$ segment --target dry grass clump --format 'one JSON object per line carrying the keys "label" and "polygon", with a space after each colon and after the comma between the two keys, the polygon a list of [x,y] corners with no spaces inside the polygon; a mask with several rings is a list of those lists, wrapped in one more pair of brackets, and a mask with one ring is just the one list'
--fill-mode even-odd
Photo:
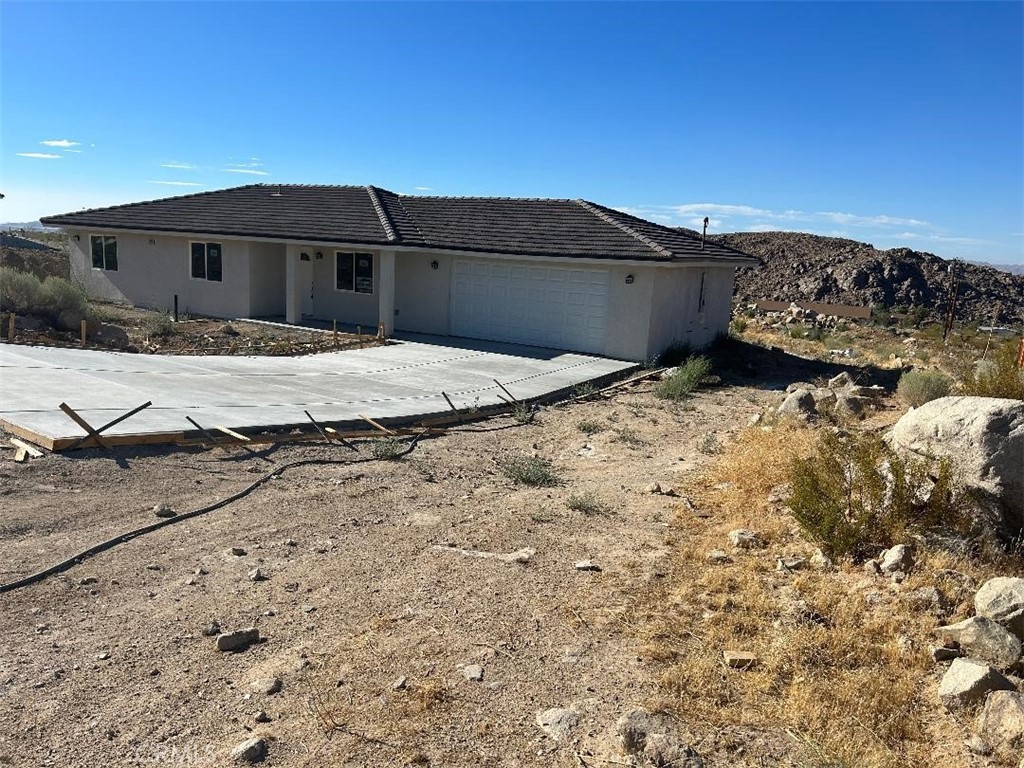
{"label": "dry grass clump", "polygon": [[[874,768],[954,764],[957,758],[937,748],[928,727],[940,710],[926,679],[932,665],[925,646],[937,618],[894,591],[887,580],[871,579],[844,562],[839,571],[800,570],[792,573],[776,569],[776,557],[811,554],[813,546],[801,538],[798,527],[781,504],[793,460],[813,454],[818,435],[812,430],[777,426],[744,432],[705,476],[684,489],[699,510],[713,514],[707,519],[681,508],[674,525],[676,579],[647,607],[643,633],[646,657],[663,664],[660,678],[665,697],[656,703],[695,727],[784,729],[794,740],[792,746],[814,764]],[[706,552],[728,547],[727,532],[740,526],[759,531],[768,542],[766,549],[734,552],[731,563],[708,565]],[[759,662],[750,670],[727,669],[721,656],[726,649],[754,652]],[[914,573],[900,589],[903,593],[936,582]]]}

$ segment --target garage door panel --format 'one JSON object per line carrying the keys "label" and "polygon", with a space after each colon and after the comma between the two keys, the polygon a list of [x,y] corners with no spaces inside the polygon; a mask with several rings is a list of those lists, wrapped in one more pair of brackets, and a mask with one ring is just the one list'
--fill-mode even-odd
{"label": "garage door panel", "polygon": [[600,353],[604,351],[607,323],[609,275],[607,271],[519,264],[498,264],[456,261],[453,271],[451,298],[451,332],[456,335]]}

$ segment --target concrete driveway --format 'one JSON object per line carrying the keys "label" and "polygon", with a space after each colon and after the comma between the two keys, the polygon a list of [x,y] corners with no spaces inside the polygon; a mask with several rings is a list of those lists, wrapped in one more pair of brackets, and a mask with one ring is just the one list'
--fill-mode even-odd
{"label": "concrete driveway", "polygon": [[184,417],[189,416],[206,428],[217,425],[239,430],[309,424],[305,411],[321,422],[365,425],[358,417],[408,420],[451,412],[441,392],[446,392],[458,408],[500,404],[498,380],[518,399],[534,398],[635,367],[632,363],[572,353],[488,342],[420,337],[414,341],[400,341],[387,346],[298,357],[164,356],[0,344],[0,419],[8,426],[19,427],[48,439],[78,438],[86,433],[57,407],[64,401],[96,428],[149,400],[154,405],[103,433],[111,436],[187,432],[194,429]]}

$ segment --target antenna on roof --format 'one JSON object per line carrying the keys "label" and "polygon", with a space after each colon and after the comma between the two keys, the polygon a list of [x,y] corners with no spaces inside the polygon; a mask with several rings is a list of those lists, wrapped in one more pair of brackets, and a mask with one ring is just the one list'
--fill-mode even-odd
{"label": "antenna on roof", "polygon": [[272,198],[273,197],[281,197],[282,195],[282,189],[280,185],[278,185],[277,190],[276,192],[271,193]]}
{"label": "antenna on roof", "polygon": [[706,231],[709,223],[709,219],[706,215],[703,220],[703,228],[701,240],[701,250],[704,250],[706,234]]}

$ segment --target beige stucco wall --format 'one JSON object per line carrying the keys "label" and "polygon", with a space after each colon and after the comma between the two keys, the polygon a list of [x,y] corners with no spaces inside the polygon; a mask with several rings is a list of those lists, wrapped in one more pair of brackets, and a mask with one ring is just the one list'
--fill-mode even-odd
{"label": "beige stucco wall", "polygon": [[[610,358],[643,361],[648,353],[648,339],[653,294],[657,276],[665,271],[651,267],[622,265],[610,267],[609,298],[606,356]],[[633,275],[633,283],[625,282],[629,275]]]}
{"label": "beige stucco wall", "polygon": [[[696,349],[710,344],[718,334],[727,332],[731,308],[734,268],[730,267],[685,267],[660,270],[652,296],[647,356],[653,357],[674,344],[686,344]],[[701,275],[704,274],[704,309],[700,311]]]}
{"label": "beige stucco wall", "polygon": [[[81,282],[91,296],[102,300],[122,301],[145,307],[171,311],[174,295],[179,295],[179,311],[216,317],[243,317],[249,315],[249,243],[245,241],[209,238],[210,242],[220,242],[222,246],[222,283],[190,278],[189,239],[177,236],[137,234],[103,230],[69,230],[71,269],[73,278]],[[118,246],[118,271],[94,270],[91,265],[90,236],[97,234],[116,235]]]}
{"label": "beige stucco wall", "polygon": [[[311,254],[313,269],[313,317],[323,320],[364,326],[364,332],[374,331],[378,324],[378,294],[380,286],[380,255],[370,249],[359,249],[359,252],[373,252],[374,294],[368,294],[340,291],[336,290],[335,256],[339,249],[315,245],[298,249]],[[323,259],[315,259],[315,252],[323,253]]]}
{"label": "beige stucco wall", "polygon": [[250,247],[249,266],[250,270],[249,285],[249,315],[255,317],[285,315],[285,269],[286,245],[279,243],[251,242]]}
{"label": "beige stucco wall", "polygon": [[[452,260],[450,256],[428,253],[399,252],[396,257],[395,298],[395,329],[400,330],[441,335],[449,334],[449,303]],[[438,270],[431,269],[431,263],[436,260],[438,264]]]}

